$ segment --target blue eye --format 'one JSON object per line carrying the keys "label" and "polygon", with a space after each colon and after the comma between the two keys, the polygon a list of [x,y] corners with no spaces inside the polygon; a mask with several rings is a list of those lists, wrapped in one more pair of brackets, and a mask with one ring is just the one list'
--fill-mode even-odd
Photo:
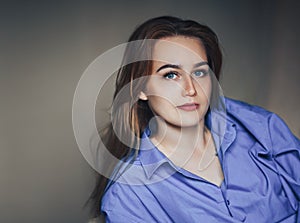
{"label": "blue eye", "polygon": [[172,80],[177,78],[178,76],[178,74],[174,72],[170,72],[166,74],[165,73],[164,78],[168,79],[172,79]]}
{"label": "blue eye", "polygon": [[201,77],[204,76],[208,74],[208,71],[206,70],[197,70],[192,73],[197,77]]}

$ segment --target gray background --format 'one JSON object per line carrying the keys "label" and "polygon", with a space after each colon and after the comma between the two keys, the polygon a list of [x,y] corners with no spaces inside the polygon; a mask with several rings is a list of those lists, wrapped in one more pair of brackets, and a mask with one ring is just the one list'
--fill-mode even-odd
{"label": "gray background", "polygon": [[299,1],[284,0],[264,1],[253,0],[205,1],[164,1],[160,0],[146,1],[41,1],[0,1],[0,16],[0,128],[0,222],[86,222],[88,218],[88,210],[81,209],[94,184],[93,174],[90,167],[83,158],[76,144],[72,128],[72,99],[77,84],[82,74],[87,67],[98,55],[119,44],[125,42],[136,25],[151,17],[163,15],[173,15],[196,20],[212,27],[218,35],[224,50],[225,62],[221,84],[226,95],[238,99],[262,106],[279,114],[288,124],[296,135],[300,137],[299,74],[299,48],[300,31],[298,22],[300,6]]}

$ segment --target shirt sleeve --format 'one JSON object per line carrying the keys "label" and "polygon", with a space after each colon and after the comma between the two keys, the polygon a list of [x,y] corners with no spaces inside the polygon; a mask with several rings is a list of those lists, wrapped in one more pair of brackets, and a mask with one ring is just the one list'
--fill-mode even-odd
{"label": "shirt sleeve", "polygon": [[298,222],[300,222],[300,213],[299,209],[300,193],[300,142],[298,138],[293,135],[293,134],[281,118],[275,114],[272,114],[269,120],[269,131],[272,144],[272,156],[276,166],[281,182],[286,194],[290,201],[292,206],[298,213]]}
{"label": "shirt sleeve", "polygon": [[147,211],[144,207],[141,201],[134,192],[134,186],[122,184],[115,182],[109,189],[104,196],[102,200],[102,204],[101,211],[104,214],[106,223],[121,223],[125,222],[131,223],[152,222],[156,222],[149,217],[149,213]]}

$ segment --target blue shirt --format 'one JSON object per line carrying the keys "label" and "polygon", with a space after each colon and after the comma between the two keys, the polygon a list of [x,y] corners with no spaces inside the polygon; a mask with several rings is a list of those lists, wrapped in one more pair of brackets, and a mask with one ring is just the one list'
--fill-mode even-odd
{"label": "blue shirt", "polygon": [[135,222],[203,222],[207,223],[222,222],[246,222],[253,223],[274,222],[295,223],[300,222],[299,204],[300,196],[300,141],[290,131],[283,121],[276,115],[261,108],[230,99],[226,99],[226,130],[218,154],[224,175],[224,180],[220,187],[209,182],[204,179],[176,166],[157,149],[148,138],[150,133],[147,128],[144,132],[138,155],[133,164],[128,166],[108,188],[102,200],[101,211],[105,214],[107,222]]}

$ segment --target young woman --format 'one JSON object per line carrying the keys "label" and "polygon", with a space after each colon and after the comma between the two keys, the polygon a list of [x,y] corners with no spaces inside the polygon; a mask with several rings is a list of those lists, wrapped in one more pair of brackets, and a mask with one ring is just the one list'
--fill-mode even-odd
{"label": "young woman", "polygon": [[[101,134],[106,146],[121,162],[105,164],[110,172],[110,180],[101,175],[91,198],[94,202],[94,209],[98,215],[104,216],[107,222],[300,222],[299,210],[300,190],[300,143],[278,116],[261,108],[223,97],[218,85],[222,61],[222,56],[217,37],[210,28],[193,21],[170,17],[158,17],[147,21],[138,27],[130,37],[129,42],[137,41],[137,45],[126,49],[123,66],[118,73],[112,111],[112,122]],[[128,58],[146,55],[152,59],[130,63]]]}

